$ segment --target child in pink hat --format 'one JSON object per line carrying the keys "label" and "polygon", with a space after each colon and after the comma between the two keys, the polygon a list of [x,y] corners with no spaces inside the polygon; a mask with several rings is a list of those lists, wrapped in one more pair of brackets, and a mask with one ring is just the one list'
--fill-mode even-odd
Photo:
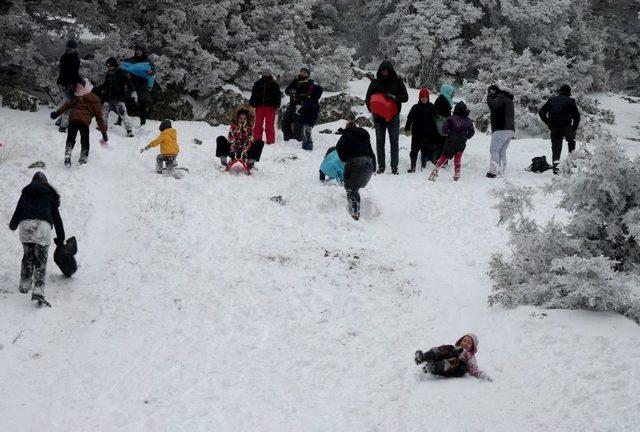
{"label": "child in pink hat", "polygon": [[456,341],[455,345],[443,345],[432,348],[425,352],[418,350],[415,354],[415,361],[418,365],[425,363],[423,369],[425,373],[447,377],[461,377],[468,373],[470,375],[483,380],[493,381],[486,373],[479,369],[475,357],[478,345],[478,339],[476,335],[469,332]]}

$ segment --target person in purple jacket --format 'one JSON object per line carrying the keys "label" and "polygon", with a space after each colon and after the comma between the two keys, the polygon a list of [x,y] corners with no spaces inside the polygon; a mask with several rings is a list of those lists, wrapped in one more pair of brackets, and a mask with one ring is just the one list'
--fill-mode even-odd
{"label": "person in purple jacket", "polygon": [[446,136],[446,142],[443,153],[437,161],[436,166],[431,173],[429,177],[429,181],[435,181],[437,177],[439,168],[442,167],[449,158],[453,157],[455,170],[453,179],[457,181],[460,177],[462,154],[466,147],[466,142],[474,135],[475,131],[473,123],[469,118],[469,110],[464,102],[458,102],[455,106],[452,116],[447,119],[443,126],[443,131]]}

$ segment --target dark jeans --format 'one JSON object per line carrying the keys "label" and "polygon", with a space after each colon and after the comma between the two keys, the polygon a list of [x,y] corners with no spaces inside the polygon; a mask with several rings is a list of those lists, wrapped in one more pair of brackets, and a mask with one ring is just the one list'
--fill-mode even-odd
{"label": "dark jeans", "polygon": [[552,148],[552,162],[557,162],[560,160],[562,149],[563,139],[566,139],[568,144],[568,149],[570,153],[574,151],[576,143],[575,138],[575,132],[571,126],[566,126],[564,127],[550,128]]}
{"label": "dark jeans", "polygon": [[88,157],[90,145],[89,140],[89,127],[81,123],[77,122],[69,122],[65,153],[65,157],[71,157],[72,151],[75,145],[76,139],[78,132],[80,133],[81,149],[81,158],[85,159]]}
{"label": "dark jeans", "polygon": [[[222,158],[227,157],[232,157],[236,159],[242,158],[241,152],[237,151],[232,155],[231,149],[231,145],[227,138],[223,136],[217,136],[216,157]],[[261,155],[264,145],[264,141],[256,141],[251,144],[247,153],[247,159],[256,162],[260,160]]]}
{"label": "dark jeans", "polygon": [[[75,88],[76,88],[75,84],[70,84],[62,87],[63,103],[73,100],[75,96]],[[60,118],[59,122],[56,122],[57,125],[63,128],[68,127],[68,119],[70,110],[67,110]]]}
{"label": "dark jeans", "polygon": [[156,156],[156,170],[158,173],[162,173],[164,168],[165,163],[168,172],[172,172],[177,166],[176,160],[177,156],[171,155],[166,155],[160,154]]}
{"label": "dark jeans", "polygon": [[309,125],[303,125],[302,128],[302,139],[303,137],[302,145],[302,149],[310,151],[313,150],[312,131],[313,126]]}
{"label": "dark jeans", "polygon": [[303,141],[302,132],[302,126],[299,121],[296,112],[298,105],[290,103],[285,110],[281,124],[283,133],[283,137],[285,141],[291,139],[295,139],[298,141]]}
{"label": "dark jeans", "polygon": [[458,348],[451,345],[443,345],[438,347],[434,347],[423,353],[422,359],[427,363],[425,370],[432,374],[447,377],[460,377],[464,375],[468,372],[468,364],[458,357]]}
{"label": "dark jeans", "polygon": [[374,171],[374,167],[372,158],[367,156],[362,156],[350,159],[345,163],[344,176],[344,185],[346,192],[348,201],[351,211],[359,213],[360,205],[360,198],[359,189],[365,187],[371,179]]}
{"label": "dark jeans", "polygon": [[399,115],[396,115],[390,122],[386,122],[383,118],[374,115],[374,123],[376,135],[376,149],[378,164],[378,168],[383,170],[386,168],[385,157],[385,147],[386,133],[388,130],[390,144],[391,158],[391,169],[397,172],[399,155]]}
{"label": "dark jeans", "polygon": [[410,158],[412,168],[415,168],[417,161],[417,157],[419,152],[421,155],[421,166],[424,168],[429,160],[434,164],[436,159],[436,143],[426,137],[416,136],[418,135],[412,135],[411,143]]}
{"label": "dark jeans", "polygon": [[23,247],[24,253],[22,261],[21,276],[19,288],[20,292],[25,293],[29,291],[33,284],[33,294],[44,295],[44,288],[46,277],[46,268],[48,256],[48,250],[49,246],[44,246],[33,243],[23,243]]}

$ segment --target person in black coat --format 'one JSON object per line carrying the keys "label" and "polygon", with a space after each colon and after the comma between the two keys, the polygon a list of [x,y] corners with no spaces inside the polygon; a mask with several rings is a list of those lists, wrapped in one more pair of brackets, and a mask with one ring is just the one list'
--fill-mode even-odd
{"label": "person in black coat", "polygon": [[308,97],[306,97],[297,112],[298,121],[302,126],[302,149],[310,151],[313,150],[312,131],[319,117],[320,110],[319,101],[323,92],[323,88],[317,84],[313,84],[310,88]]}
{"label": "person in black coat", "polygon": [[506,173],[507,159],[506,155],[509,144],[515,133],[514,95],[505,90],[501,89],[496,85],[490,85],[487,90],[487,103],[490,110],[490,119],[492,132],[492,136],[490,148],[490,163],[489,170],[486,175],[489,178],[495,178]]}
{"label": "person in black coat", "polygon": [[[59,74],[57,79],[57,83],[61,90],[64,98],[63,103],[72,100],[75,96],[76,84],[84,84],[84,81],[79,72],[80,64],[80,59],[78,53],[78,46],[76,40],[69,40],[66,44],[66,51],[61,57],[59,63]],[[65,133],[68,126],[68,113],[64,113],[56,123],[59,127],[59,132]]]}
{"label": "person in black coat", "polygon": [[310,87],[315,83],[310,77],[310,71],[308,67],[302,67],[299,72],[298,76],[292,80],[290,84],[286,88],[284,93],[290,97],[289,104],[283,116],[282,123],[283,139],[287,141],[292,138],[302,140],[302,129],[300,124],[296,120],[296,112],[298,108],[305,101],[303,100],[309,96]]}
{"label": "person in black coat", "polygon": [[366,105],[371,113],[371,99],[374,94],[382,94],[386,97],[391,99],[395,102],[397,109],[397,114],[389,121],[379,116],[372,113],[373,117],[376,134],[376,149],[379,167],[378,172],[380,174],[384,172],[386,168],[385,161],[385,144],[386,134],[388,130],[391,149],[391,166],[393,174],[398,174],[399,144],[399,132],[400,124],[399,117],[402,103],[408,102],[408,95],[405,84],[397,74],[391,62],[385,59],[380,65],[375,79],[373,79],[368,88],[365,100]]}
{"label": "person in black coat", "polygon": [[266,135],[266,143],[269,145],[275,143],[275,119],[277,111],[281,104],[281,98],[282,96],[278,82],[273,78],[273,71],[269,68],[265,68],[260,79],[254,83],[249,103],[255,110],[256,114],[256,123],[254,127],[254,141],[262,141],[263,130]]}
{"label": "person in black coat", "polygon": [[[138,76],[131,73],[129,75],[132,84],[135,90],[135,97],[138,107],[138,113],[141,126],[145,124],[148,117],[148,111],[151,100],[151,92],[149,87],[147,78]],[[153,63],[149,58],[146,46],[140,42],[136,42],[134,48],[134,55],[126,60],[126,62],[133,63],[139,63],[148,62],[151,68],[146,72],[150,75],[154,75],[156,71]]]}
{"label": "person in black coat", "polygon": [[580,122],[580,114],[575,101],[571,96],[571,88],[567,85],[561,85],[558,96],[553,96],[543,105],[539,111],[539,115],[550,131],[552,147],[552,153],[553,173],[558,174],[558,167],[562,149],[563,138],[567,140],[569,153],[574,151],[576,142],[574,138]]}
{"label": "person in black coat", "polygon": [[113,56],[106,60],[107,71],[104,83],[94,89],[93,92],[99,95],[103,103],[103,116],[105,124],[108,124],[109,113],[113,111],[117,113],[124,123],[128,138],[133,136],[132,127],[128,116],[126,107],[124,102],[128,96],[135,91],[135,89],[127,72],[119,68],[119,64]]}
{"label": "person in black coat", "polygon": [[435,120],[436,113],[434,106],[429,100],[429,92],[427,88],[422,88],[419,93],[419,102],[412,107],[407,117],[405,128],[405,133],[411,132],[411,143],[410,160],[411,166],[408,172],[411,173],[415,172],[417,161],[418,152],[421,152],[421,164],[422,168],[426,167],[427,161],[436,162],[436,153],[437,145],[440,139]]}
{"label": "person in black coat", "polygon": [[336,146],[336,151],[341,161],[345,163],[344,174],[344,185],[347,197],[349,212],[354,219],[358,220],[360,216],[360,198],[359,189],[365,187],[370,180],[375,170],[376,162],[376,157],[373,152],[371,145],[369,133],[364,129],[356,126],[354,122],[348,122]]}
{"label": "person in black coat", "polygon": [[59,211],[60,197],[56,190],[49,184],[46,177],[42,172],[38,171],[34,175],[31,183],[24,188],[9,225],[10,230],[14,231],[19,228],[20,239],[23,244],[24,255],[22,261],[21,277],[19,287],[20,293],[27,293],[33,287],[32,300],[44,300],[44,288],[46,277],[46,269],[48,254],[48,250],[51,240],[51,227],[55,227],[56,234],[55,243],[60,246],[64,243],[65,235],[63,224]]}

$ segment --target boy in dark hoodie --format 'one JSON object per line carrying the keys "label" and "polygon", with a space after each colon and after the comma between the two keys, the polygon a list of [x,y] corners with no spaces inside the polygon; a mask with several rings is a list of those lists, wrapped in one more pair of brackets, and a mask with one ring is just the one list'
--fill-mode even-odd
{"label": "boy in dark hoodie", "polygon": [[312,84],[309,90],[309,96],[305,98],[300,108],[297,113],[300,122],[302,126],[302,135],[303,139],[302,144],[302,149],[310,151],[313,149],[312,134],[312,130],[318,118],[320,109],[319,104],[319,100],[323,92],[322,87],[316,84]]}
{"label": "boy in dark hoodie", "polygon": [[418,152],[421,152],[421,164],[422,168],[426,167],[427,161],[431,160],[435,164],[434,154],[439,136],[435,120],[436,113],[433,105],[429,100],[429,90],[426,88],[422,88],[419,93],[419,102],[412,107],[407,117],[405,128],[405,133],[411,132],[411,145],[410,158],[411,166],[408,172],[411,173],[415,172],[417,160]]}
{"label": "boy in dark hoodie", "polygon": [[373,95],[381,94],[385,97],[394,101],[397,109],[396,115],[389,120],[372,113],[376,132],[376,150],[378,162],[378,174],[384,173],[386,168],[385,157],[385,144],[386,134],[388,130],[391,149],[391,166],[393,174],[398,174],[399,138],[399,117],[402,103],[408,102],[408,95],[405,84],[397,74],[391,62],[385,59],[380,65],[375,79],[370,83],[365,100],[366,105],[371,113],[371,99]]}
{"label": "boy in dark hoodie", "polygon": [[446,141],[443,153],[436,162],[436,166],[429,176],[429,180],[435,181],[438,174],[438,170],[447,162],[449,158],[453,157],[455,170],[453,179],[456,181],[460,178],[461,164],[461,157],[466,147],[466,143],[475,133],[473,122],[468,118],[469,112],[464,102],[458,102],[455,106],[452,116],[447,119],[443,126],[443,131],[446,136]]}

